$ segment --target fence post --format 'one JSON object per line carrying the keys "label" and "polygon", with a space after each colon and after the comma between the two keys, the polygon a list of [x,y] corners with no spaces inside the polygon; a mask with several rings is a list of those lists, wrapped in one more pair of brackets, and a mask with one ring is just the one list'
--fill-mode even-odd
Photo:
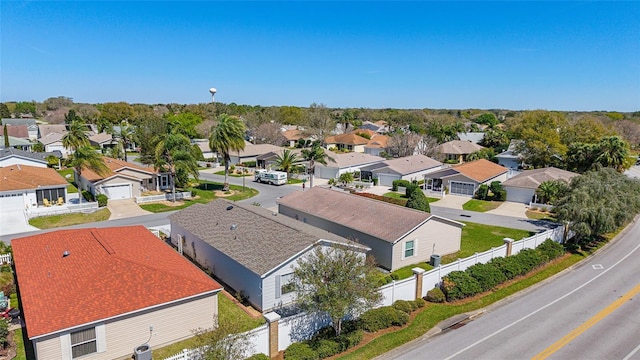
{"label": "fence post", "polygon": [[417,267],[416,267],[412,269],[413,273],[415,276],[416,283],[415,290],[415,299],[422,298],[423,278],[425,271],[424,269]]}
{"label": "fence post", "polygon": [[506,246],[506,250],[505,257],[511,256],[512,252],[512,245],[514,241],[514,239],[508,238],[504,238],[503,240]]}
{"label": "fence post", "polygon": [[274,312],[270,312],[263,315],[268,322],[269,352],[269,357],[272,358],[278,355],[279,351],[279,321],[281,316]]}

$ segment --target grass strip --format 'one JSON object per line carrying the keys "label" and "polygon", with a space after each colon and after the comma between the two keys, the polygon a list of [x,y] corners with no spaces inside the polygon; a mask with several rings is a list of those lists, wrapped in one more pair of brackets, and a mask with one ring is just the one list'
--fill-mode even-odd
{"label": "grass strip", "polygon": [[37,217],[29,220],[29,224],[40,229],[47,229],[80,224],[103,221],[108,220],[111,214],[109,210],[104,208],[91,213],[75,213],[47,216]]}

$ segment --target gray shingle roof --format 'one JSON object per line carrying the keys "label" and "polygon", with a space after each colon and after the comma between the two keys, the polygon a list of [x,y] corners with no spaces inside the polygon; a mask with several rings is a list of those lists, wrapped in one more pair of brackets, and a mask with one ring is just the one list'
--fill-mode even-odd
{"label": "gray shingle roof", "polygon": [[21,150],[13,148],[8,148],[4,149],[0,149],[0,159],[7,158],[13,156],[21,157],[36,160],[44,163],[48,163],[47,162],[46,158],[52,155],[57,157],[61,157],[60,153],[45,152],[39,153]]}
{"label": "gray shingle roof", "polygon": [[[260,207],[232,202],[222,199],[217,199],[207,204],[196,204],[170,216],[171,224],[176,223],[199,238],[208,243],[258,275],[263,276],[290,258],[315,244],[321,239],[338,242],[360,247],[366,250],[363,246],[331,233],[311,226],[296,220],[270,211]],[[234,224],[236,229],[231,229]]]}
{"label": "gray shingle roof", "polygon": [[569,182],[572,177],[579,175],[579,174],[553,167],[546,167],[548,168],[543,168],[531,170],[527,170],[503,182],[502,185],[529,189],[537,189],[540,184],[546,181],[559,180],[563,180]]}
{"label": "gray shingle roof", "polygon": [[[428,157],[424,155],[412,155],[414,156],[409,156],[395,159],[387,160],[384,162],[387,166],[393,172],[397,174],[404,175],[422,171],[443,165],[440,162]],[[384,169],[380,169],[379,172],[385,172]]]}

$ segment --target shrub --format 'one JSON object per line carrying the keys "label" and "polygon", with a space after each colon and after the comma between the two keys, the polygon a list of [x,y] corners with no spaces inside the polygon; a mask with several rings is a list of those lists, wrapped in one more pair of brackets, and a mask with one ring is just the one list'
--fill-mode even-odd
{"label": "shrub", "polygon": [[407,187],[412,184],[407,180],[394,180],[392,183],[392,191],[398,191],[398,187]]}
{"label": "shrub", "polygon": [[399,326],[406,324],[408,320],[408,314],[389,306],[369,310],[361,315],[362,325],[363,329],[368,332],[373,332],[390,327],[394,325]]}
{"label": "shrub", "polygon": [[91,202],[94,201],[94,196],[88,191],[87,190],[83,190],[82,193],[83,198],[87,201]]}
{"label": "shrub", "polygon": [[339,343],[335,341],[326,339],[322,339],[317,342],[314,347],[316,353],[319,359],[323,359],[334,355],[341,352],[341,347]]}
{"label": "shrub", "polygon": [[523,268],[516,257],[512,256],[508,257],[501,257],[493,258],[489,263],[495,266],[505,275],[507,279],[512,279],[516,277],[525,273]]}
{"label": "shrub", "polygon": [[7,319],[0,319],[0,343],[4,349],[4,345],[8,342],[9,330],[9,323]]}
{"label": "shrub", "polygon": [[353,347],[357,345],[362,341],[363,337],[363,330],[359,329],[348,332],[344,332],[335,339],[340,345],[341,352]]}
{"label": "shrub", "polygon": [[486,199],[488,195],[489,187],[485,184],[483,184],[478,187],[478,188],[475,195],[476,199],[482,200],[486,200]]}
{"label": "shrub", "polygon": [[556,242],[550,239],[546,239],[543,243],[538,246],[537,249],[548,261],[555,259],[563,255],[565,252],[563,245]]}
{"label": "shrub", "polygon": [[492,264],[488,263],[484,264],[482,263],[478,263],[466,269],[466,270],[471,276],[477,280],[483,291],[487,291],[493,289],[498,285],[506,281],[507,278],[498,267]]}
{"label": "shrub", "polygon": [[373,178],[372,181],[373,181],[373,185],[376,186],[378,185],[378,178]]}
{"label": "shrub", "polygon": [[405,313],[409,314],[414,310],[412,304],[408,301],[402,300],[398,300],[391,306],[397,310],[399,310]]}
{"label": "shrub", "polygon": [[270,357],[262,353],[258,353],[260,354],[255,354],[245,360],[270,360]]}
{"label": "shrub", "polygon": [[318,355],[311,347],[308,342],[304,341],[305,342],[299,342],[291,344],[285,351],[284,358],[290,360],[315,360],[319,359]]}
{"label": "shrub", "polygon": [[494,197],[492,198],[496,201],[505,201],[506,199],[506,191],[504,190],[499,190],[501,191],[494,192]]}
{"label": "shrub", "polygon": [[106,206],[108,201],[108,197],[107,196],[103,194],[99,194],[97,197],[98,206],[101,207],[102,207]]}
{"label": "shrub", "polygon": [[453,271],[443,278],[442,285],[442,289],[448,301],[466,298],[480,293],[482,289],[478,281],[467,273],[462,271]]}
{"label": "shrub", "polygon": [[9,296],[17,292],[16,291],[15,283],[12,281],[2,286],[2,290],[4,293],[4,295],[8,297]]}
{"label": "shrub", "polygon": [[414,309],[415,310],[422,308],[426,305],[426,301],[424,299],[420,298],[419,298],[412,301],[411,302]]}
{"label": "shrub", "polygon": [[440,303],[444,302],[446,299],[444,292],[439,288],[437,287],[433,289],[428,291],[426,297],[425,295],[425,300],[426,300],[433,303]]}
{"label": "shrub", "polygon": [[426,212],[430,212],[430,206],[428,200],[420,188],[414,185],[411,185],[415,188],[410,192],[410,188],[407,188],[408,200],[405,206],[414,209]]}
{"label": "shrub", "polygon": [[545,262],[540,252],[535,249],[522,249],[518,254],[514,256],[523,268],[525,274],[526,273],[534,269],[540,265]]}

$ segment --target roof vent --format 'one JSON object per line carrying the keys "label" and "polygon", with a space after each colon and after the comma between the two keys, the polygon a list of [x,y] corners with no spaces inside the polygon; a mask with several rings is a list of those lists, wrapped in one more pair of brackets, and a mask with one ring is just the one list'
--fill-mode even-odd
{"label": "roof vent", "polygon": [[233,205],[229,205],[226,209],[226,210],[230,210],[233,209]]}
{"label": "roof vent", "polygon": [[64,257],[68,257],[70,254],[70,252],[66,250],[65,250],[62,255],[63,259]]}
{"label": "roof vent", "polygon": [[236,230],[238,226],[236,225],[238,224],[232,224],[230,228],[230,230]]}
{"label": "roof vent", "polygon": [[274,216],[277,216],[277,212],[272,212],[273,217]]}

